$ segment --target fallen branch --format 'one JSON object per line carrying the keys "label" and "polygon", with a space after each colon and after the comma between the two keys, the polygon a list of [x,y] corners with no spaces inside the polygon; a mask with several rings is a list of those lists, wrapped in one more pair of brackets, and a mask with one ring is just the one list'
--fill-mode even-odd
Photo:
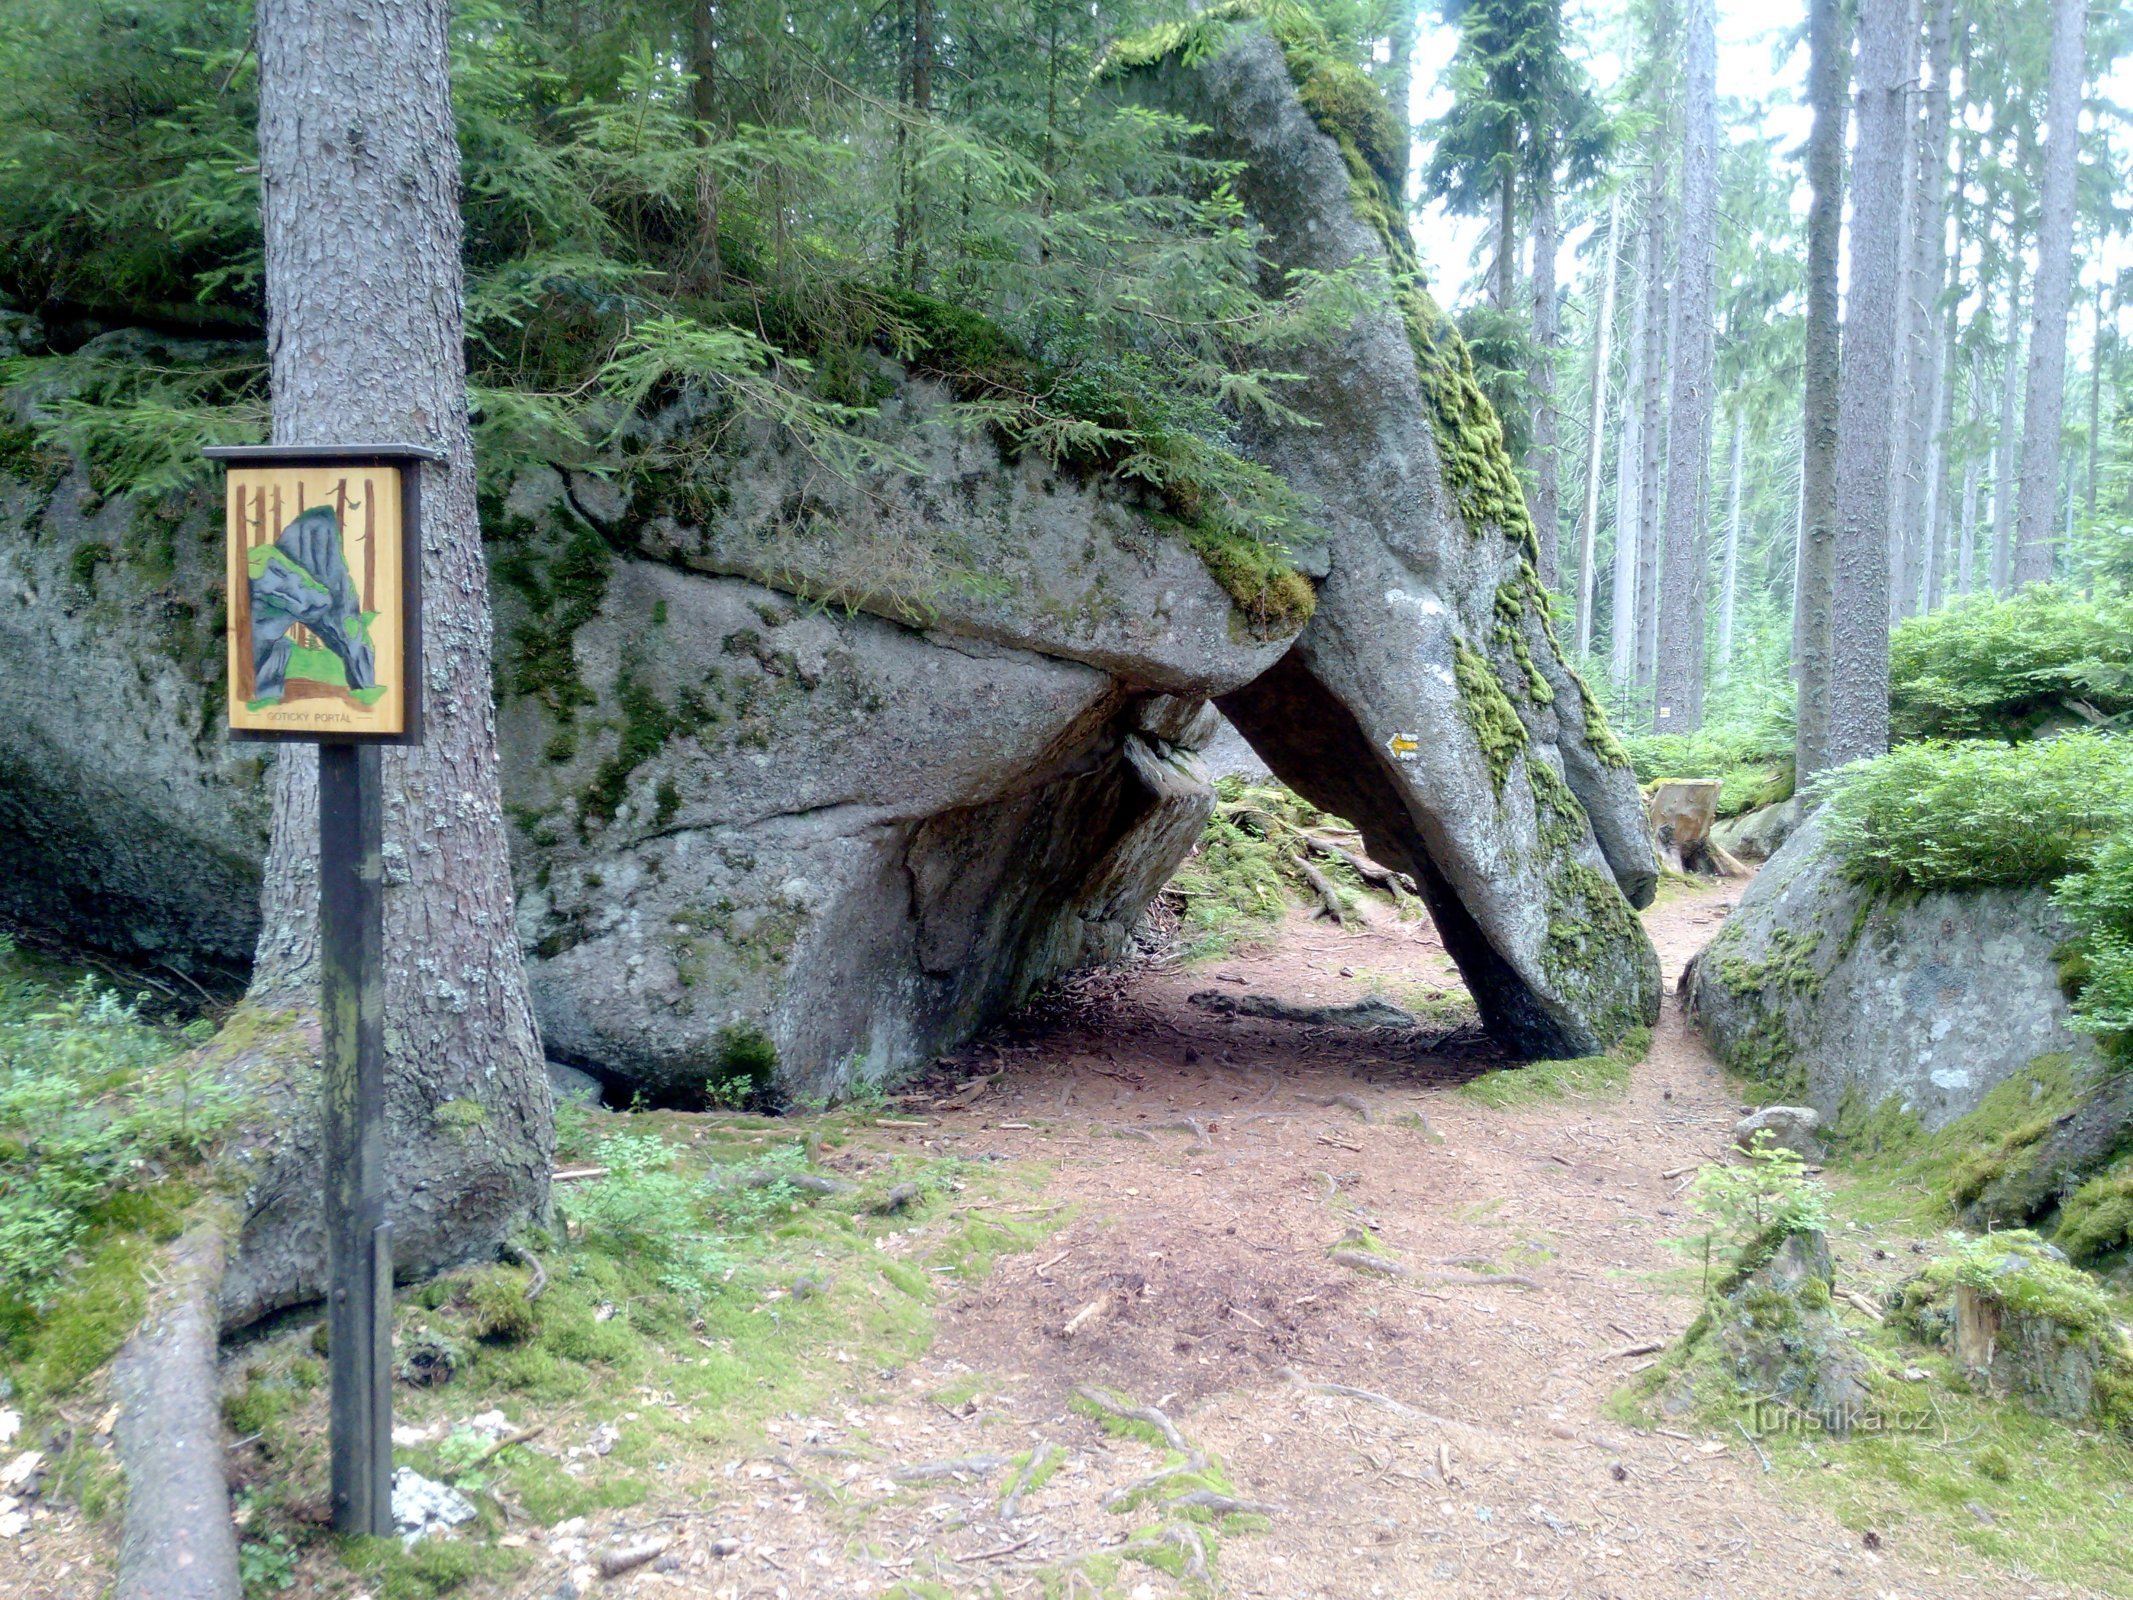
{"label": "fallen branch", "polygon": [[114,1431],[128,1489],[114,1594],[117,1600],[237,1600],[242,1591],[223,1455],[218,1366],[218,1295],[228,1263],[230,1220],[219,1207],[195,1221],[169,1250],[145,1318],[119,1354],[112,1378],[121,1409]]}
{"label": "fallen branch", "polygon": [[539,1436],[545,1431],[545,1424],[536,1424],[531,1426],[509,1431],[492,1441],[480,1451],[470,1464],[470,1468],[484,1465],[507,1448],[526,1443]]}
{"label": "fallen branch", "polygon": [[1339,925],[1345,925],[1347,917],[1338,893],[1333,884],[1307,862],[1300,853],[1290,857],[1290,862],[1311,888],[1321,903],[1321,912]]}
{"label": "fallen branch", "polygon": [[668,1546],[668,1541],[660,1538],[610,1552],[599,1559],[597,1567],[602,1579],[613,1579],[652,1561],[664,1553]]}

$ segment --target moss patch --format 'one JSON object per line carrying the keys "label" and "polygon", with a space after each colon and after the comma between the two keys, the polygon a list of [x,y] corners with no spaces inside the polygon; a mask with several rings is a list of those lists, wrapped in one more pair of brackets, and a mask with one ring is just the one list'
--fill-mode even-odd
{"label": "moss patch", "polygon": [[1527,750],[1528,733],[1488,658],[1461,640],[1454,640],[1454,678],[1462,715],[1479,745],[1495,789],[1500,795],[1514,761]]}

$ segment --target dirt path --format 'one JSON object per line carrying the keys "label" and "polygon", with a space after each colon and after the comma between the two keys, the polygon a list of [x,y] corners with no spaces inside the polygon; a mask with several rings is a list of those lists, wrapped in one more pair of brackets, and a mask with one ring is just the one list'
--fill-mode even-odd
{"label": "dirt path", "polygon": [[[1980,1593],[1978,1581],[1889,1536],[1876,1552],[1821,1512],[1779,1501],[1746,1439],[1641,1433],[1605,1419],[1602,1405],[1651,1347],[1678,1334],[1696,1308],[1693,1272],[1667,1242],[1690,1227],[1679,1192],[1685,1171],[1719,1153],[1739,1109],[1670,997],[1650,1053],[1624,1095],[1494,1108],[1452,1090],[1499,1061],[1479,1042],[1408,1056],[1292,1025],[1223,1018],[1189,997],[1212,988],[1328,1002],[1456,980],[1432,936],[1407,928],[1335,929],[1297,917],[1273,949],[1188,973],[1143,973],[979,1048],[998,1070],[992,1087],[908,1141],[970,1156],[1046,1162],[1070,1220],[1041,1250],[1004,1259],[975,1290],[943,1306],[934,1350],[881,1393],[791,1424],[791,1442],[816,1454],[754,1465],[767,1491],[721,1515],[739,1550],[706,1566],[700,1549],[677,1555],[675,1579],[717,1596],[905,1593],[1162,1596],[1181,1592],[1177,1577],[1138,1563],[1059,1581],[1057,1563],[1142,1533],[1187,1567],[1196,1552],[1157,1523],[1104,1506],[1164,1459],[1071,1408],[1078,1385],[1097,1384],[1160,1408],[1190,1446],[1227,1464],[1231,1499],[1271,1505],[1264,1529],[1221,1537],[1218,1564],[1226,1593],[1274,1597],[1485,1596],[1948,1596]],[[1670,978],[1715,929],[1733,894],[1680,893],[1646,917]],[[1063,1469],[1002,1516],[1003,1457],[1048,1446]],[[1406,1279],[1341,1266],[1328,1253],[1352,1230],[1408,1268]],[[883,1451],[942,1476],[882,1476]],[[1359,1399],[1308,1387],[1329,1383],[1372,1392]],[[1509,1271],[1531,1286],[1474,1282]]]}
{"label": "dirt path", "polygon": [[[1336,928],[1296,914],[1267,949],[1185,971],[1108,972],[974,1047],[960,1081],[870,1124],[828,1161],[854,1178],[897,1154],[1009,1163],[1017,1199],[951,1208],[875,1238],[885,1274],[937,1263],[943,1227],[960,1210],[1054,1226],[1042,1243],[942,1297],[928,1354],[892,1370],[832,1348],[828,1389],[809,1413],[774,1417],[744,1454],[684,1416],[663,1432],[648,1502],[548,1526],[518,1510],[491,1537],[520,1554],[515,1574],[455,1589],[479,1600],[671,1595],[737,1600],[840,1596],[1167,1600],[1210,1571],[1224,1594],[1298,1600],[1394,1597],[1931,1597],[2070,1594],[1980,1570],[1972,1558],[1881,1529],[1874,1547],[1763,1475],[1747,1437],[1636,1430],[1605,1416],[1608,1397],[1696,1312],[1697,1270],[1670,1242],[1691,1232],[1683,1180],[1722,1150],[1740,1108],[1670,997],[1649,1054],[1620,1094],[1495,1105],[1458,1087],[1505,1062],[1458,1014],[1457,976],[1426,924]],[[590,1484],[614,1438],[676,1398],[653,1383],[595,1404],[512,1410],[546,1431],[533,1448]],[[66,1513],[36,1528],[38,1551],[0,1549],[0,1594],[86,1600],[103,1568],[91,1529]],[[1305,1005],[1381,996],[1443,1016],[1416,1038],[1226,1015],[1206,997],[1264,993]],[[1646,917],[1670,980],[1718,926],[1734,894],[1678,890]],[[303,1591],[373,1600],[339,1563],[312,1559]],[[1107,1427],[1079,1392],[1093,1385],[1158,1413]],[[643,1559],[608,1577],[597,1563],[633,1547]],[[841,1292],[882,1297],[863,1270]]]}

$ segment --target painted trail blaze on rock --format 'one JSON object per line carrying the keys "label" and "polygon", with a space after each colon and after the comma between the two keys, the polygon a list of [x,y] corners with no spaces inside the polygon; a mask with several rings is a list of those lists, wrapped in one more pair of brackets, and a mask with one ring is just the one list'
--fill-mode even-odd
{"label": "painted trail blaze on rock", "polygon": [[1363,317],[1343,342],[1294,357],[1304,379],[1284,399],[1316,427],[1253,418],[1246,449],[1313,497],[1329,542],[1317,609],[1294,646],[1270,671],[1217,701],[1280,778],[1363,830],[1373,857],[1411,870],[1495,1037],[1531,1056],[1587,1054],[1658,1014],[1657,960],[1630,906],[1648,904],[1656,884],[1651,843],[1635,779],[1590,695],[1562,658],[1532,562],[1533,534],[1509,460],[1462,343],[1423,287],[1395,194],[1405,151],[1383,135],[1384,105],[1375,87],[1308,37],[1278,37],[1234,6],[1117,53],[1111,77],[1121,92],[1202,125],[1206,154],[1242,164],[1236,190],[1267,234],[1266,253],[1279,269],[1333,272],[1376,261],[1392,277],[1395,306]]}

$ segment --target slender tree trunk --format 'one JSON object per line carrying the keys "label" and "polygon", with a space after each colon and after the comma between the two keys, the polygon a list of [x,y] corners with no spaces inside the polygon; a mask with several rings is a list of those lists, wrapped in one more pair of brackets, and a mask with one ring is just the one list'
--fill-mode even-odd
{"label": "slender tree trunk", "polygon": [[1810,186],[1803,393],[1801,521],[1794,591],[1797,687],[1796,778],[1801,785],[1828,765],[1832,657],[1831,628],[1836,522],[1836,470],[1840,377],[1840,336],[1837,280],[1843,204],[1846,64],[1849,46],[1842,30],[1840,0],[1810,0],[1810,98],[1814,110],[1806,163]]}
{"label": "slender tree trunk", "polygon": [[1925,0],[1926,71],[1913,158],[1910,254],[1906,272],[1904,417],[1892,545],[1896,558],[1891,612],[1900,619],[1918,608],[1928,545],[1928,477],[1938,396],[1937,326],[1947,267],[1948,146],[1951,115],[1949,80],[1952,49],[1952,0]]}
{"label": "slender tree trunk", "polygon": [[[447,0],[259,0],[259,121],[273,438],[282,445],[408,439],[448,450],[449,464],[422,467],[423,746],[385,751],[385,1039],[396,1263],[410,1272],[479,1254],[545,1209],[552,1140],[549,1091],[517,946],[491,697],[490,610],[477,511],[463,359],[459,154],[450,102]],[[318,1293],[322,1248],[314,1078],[288,1104],[273,1153],[253,1163],[244,1243],[225,1289],[225,1313],[237,1321]],[[265,1004],[317,1005],[317,761],[305,746],[284,746],[279,754],[253,995]],[[472,1107],[473,1116],[439,1117],[444,1105]]]}
{"label": "slender tree trunk", "polygon": [[1668,290],[1666,267],[1666,170],[1663,155],[1656,149],[1648,181],[1646,222],[1648,274],[1640,445],[1642,453],[1638,501],[1636,682],[1641,688],[1654,682],[1657,634],[1662,473],[1666,440],[1666,401],[1672,344],[1671,320],[1673,299]]}
{"label": "slender tree trunk", "polygon": [[1649,230],[1637,229],[1636,257],[1627,368],[1623,390],[1622,426],[1618,442],[1610,648],[1611,671],[1617,687],[1627,691],[1635,685],[1637,672],[1639,601],[1639,538],[1643,473],[1643,430],[1649,297],[1647,286],[1652,269]]}
{"label": "slender tree trunk", "polygon": [[1420,11],[1418,0],[1397,0],[1393,7],[1388,36],[1388,59],[1381,79],[1386,96],[1401,127],[1410,127],[1414,71],[1414,46],[1418,31]]}
{"label": "slender tree trunk", "polygon": [[[1975,592],[1976,542],[1981,458],[1973,451],[1965,457],[1960,524],[1957,535],[1957,587],[1965,597]],[[1970,376],[1970,413],[1974,421],[1981,420],[1981,407],[1974,371]]]}
{"label": "slender tree trunk", "polygon": [[1859,0],[1857,143],[1847,305],[1840,392],[1837,480],[1838,527],[1834,569],[1829,757],[1833,765],[1880,753],[1888,744],[1888,514],[1889,468],[1896,419],[1890,413],[1887,376],[1895,367],[1902,308],[1898,302],[1903,157],[1909,134],[1905,92],[1915,69],[1917,38],[1909,29],[1906,0]]}
{"label": "slender tree trunk", "polygon": [[1693,731],[1700,726],[1704,687],[1701,669],[1706,618],[1705,515],[1711,433],[1718,181],[1715,0],[1689,0],[1685,13],[1685,85],[1673,384],[1669,420],[1667,505],[1655,703],[1655,727],[1678,732]]}
{"label": "slender tree trunk", "polygon": [[1722,588],[1718,638],[1719,665],[1722,670],[1729,666],[1732,658],[1736,615],[1743,486],[1744,418],[1736,412],[1732,443],[1728,522],[1722,562]]}
{"label": "slender tree trunk", "polygon": [[697,236],[695,258],[689,277],[691,287],[700,292],[717,292],[724,274],[720,236],[720,187],[717,169],[711,156],[719,112],[716,80],[719,46],[717,0],[697,0],[693,12],[691,69],[695,79],[692,89],[692,111],[697,124],[696,138],[705,155],[697,174]]}
{"label": "slender tree trunk", "polygon": [[1495,260],[1495,291],[1497,310],[1508,314],[1515,308],[1519,233],[1516,218],[1516,173],[1511,150],[1507,147],[1502,156],[1498,188],[1497,249]]}
{"label": "slender tree trunk", "polygon": [[1927,531],[1925,559],[1925,610],[1937,611],[1945,601],[1950,514],[1948,472],[1952,440],[1954,373],[1958,336],[1957,307],[1951,303],[1943,309],[1943,338],[1935,355],[1933,424],[1927,448],[1926,499],[1923,524]]}
{"label": "slender tree trunk", "polygon": [[1605,433],[1612,324],[1615,316],[1622,195],[1618,189],[1611,198],[1601,297],[1593,331],[1592,384],[1582,506],[1579,523],[1580,542],[1576,612],[1576,650],[1581,659],[1591,651],[1594,602],[1596,538],[1604,460],[1603,447]]}
{"label": "slender tree trunk", "polygon": [[2072,237],[2087,10],[2085,0],[2054,0],[2041,209],[2037,247],[2038,268],[2033,295],[2017,517],[2018,539],[2014,575],[2017,586],[2050,579],[2053,570],[2052,525],[2058,496],[2066,337],[2072,278]]}
{"label": "slender tree trunk", "polygon": [[2015,525],[2017,441],[2019,388],[2023,370],[2020,352],[2020,293],[2022,265],[2019,249],[2010,253],[2007,311],[2002,348],[2003,372],[1996,434],[1993,484],[1994,532],[1992,583],[1996,592],[2005,593],[2012,587]]}
{"label": "slender tree trunk", "polygon": [[1545,164],[1533,183],[1533,333],[1537,356],[1531,375],[1533,406],[1529,460],[1534,484],[1530,509],[1537,531],[1542,585],[1551,590],[1560,589],[1560,498],[1555,371],[1559,338],[1556,276],[1559,236],[1553,179]]}
{"label": "slender tree trunk", "polygon": [[2090,371],[2085,488],[2085,511],[2092,520],[2097,508],[2101,412],[2101,380],[2104,361],[2106,304],[2109,296],[2108,286],[2099,286],[2096,297],[2090,356]]}

